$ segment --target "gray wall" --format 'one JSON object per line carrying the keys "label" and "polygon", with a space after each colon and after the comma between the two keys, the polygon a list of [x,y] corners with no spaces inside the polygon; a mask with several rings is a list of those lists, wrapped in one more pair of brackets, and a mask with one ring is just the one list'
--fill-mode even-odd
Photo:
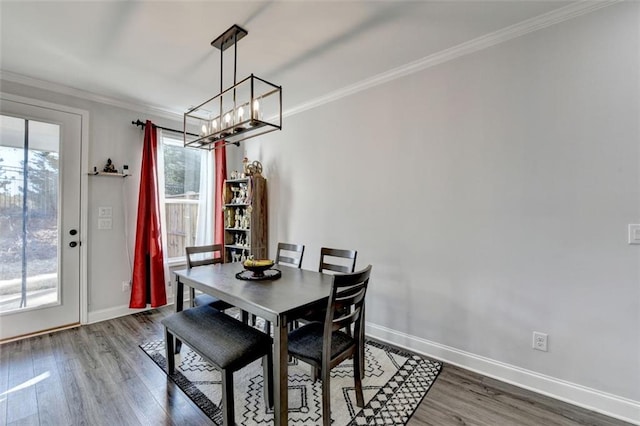
{"label": "gray wall", "polygon": [[[459,354],[458,362],[470,368],[476,360],[497,367],[494,376],[507,380],[509,371],[524,372],[585,393],[573,398],[589,406],[589,391],[606,400],[607,394],[640,407],[640,246],[627,246],[627,224],[640,222],[639,4],[624,2],[286,118],[283,130],[255,139],[229,153],[229,170],[240,169],[243,155],[262,161],[269,181],[271,255],[278,240],[307,244],[303,268],[316,269],[321,245],[358,249],[360,266],[374,264],[367,314],[371,333],[438,355]],[[110,156],[119,168],[127,162],[135,176],[126,179],[88,178],[88,228],[85,233],[88,251],[89,322],[128,313],[129,293],[121,292],[121,281],[130,279],[129,255],[134,239],[142,133],[130,120],[150,118],[161,125],[180,128],[180,122],[144,109],[107,105],[4,81],[0,90],[90,111],[89,167],[102,165]],[[113,206],[114,230],[97,231],[97,207]],[[532,331],[549,333],[549,353],[531,350]],[[525,384],[526,375],[511,380],[534,389],[540,382]]]}
{"label": "gray wall", "polygon": [[[270,190],[270,242],[287,241],[307,244],[303,268],[316,269],[321,245],[358,249],[358,267],[374,264],[368,303],[368,321],[416,341],[422,340],[475,356],[640,402],[640,246],[627,245],[627,224],[640,221],[639,4],[614,5],[285,119],[283,131],[246,144],[249,158],[263,161]],[[549,333],[549,353],[532,350],[532,331]]]}

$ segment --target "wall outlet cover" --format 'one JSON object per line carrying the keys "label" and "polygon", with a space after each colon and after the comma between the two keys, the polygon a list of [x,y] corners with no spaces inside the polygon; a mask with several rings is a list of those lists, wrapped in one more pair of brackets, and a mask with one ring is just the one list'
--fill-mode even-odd
{"label": "wall outlet cover", "polygon": [[640,224],[629,224],[628,227],[628,233],[629,237],[628,243],[632,245],[640,245]]}
{"label": "wall outlet cover", "polygon": [[102,217],[100,218],[107,217],[112,217],[112,207],[110,206],[101,206],[103,207],[98,207],[98,217]]}
{"label": "wall outlet cover", "polygon": [[110,218],[99,218],[98,221],[98,229],[101,230],[108,230],[112,229],[112,219]]}

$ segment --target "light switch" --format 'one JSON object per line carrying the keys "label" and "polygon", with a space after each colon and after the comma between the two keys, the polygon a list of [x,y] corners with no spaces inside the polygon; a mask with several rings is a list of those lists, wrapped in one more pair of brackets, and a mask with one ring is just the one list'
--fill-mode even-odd
{"label": "light switch", "polygon": [[112,229],[112,219],[110,218],[102,218],[98,219],[98,229],[103,230],[108,230]]}
{"label": "light switch", "polygon": [[112,208],[113,207],[109,206],[98,207],[98,217],[112,217]]}
{"label": "light switch", "polygon": [[629,244],[633,244],[640,245],[640,224],[629,224]]}

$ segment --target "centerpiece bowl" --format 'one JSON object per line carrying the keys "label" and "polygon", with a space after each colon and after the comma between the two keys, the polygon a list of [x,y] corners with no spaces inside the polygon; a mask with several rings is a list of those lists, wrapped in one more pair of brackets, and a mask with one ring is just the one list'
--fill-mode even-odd
{"label": "centerpiece bowl", "polygon": [[249,260],[244,261],[243,265],[245,269],[251,271],[255,277],[259,277],[264,275],[264,271],[269,269],[274,266],[274,261],[269,259],[261,259],[257,260],[251,259],[247,259]]}

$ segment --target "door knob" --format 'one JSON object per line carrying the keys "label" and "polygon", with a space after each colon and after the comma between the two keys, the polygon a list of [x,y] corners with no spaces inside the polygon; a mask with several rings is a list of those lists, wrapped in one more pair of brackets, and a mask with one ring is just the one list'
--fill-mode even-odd
{"label": "door knob", "polygon": [[73,248],[74,247],[76,247],[79,243],[75,241],[73,241],[69,243],[69,246]]}
{"label": "door knob", "polygon": [[71,234],[72,236],[77,234],[79,232],[75,229],[71,229],[69,232],[70,236]]}

